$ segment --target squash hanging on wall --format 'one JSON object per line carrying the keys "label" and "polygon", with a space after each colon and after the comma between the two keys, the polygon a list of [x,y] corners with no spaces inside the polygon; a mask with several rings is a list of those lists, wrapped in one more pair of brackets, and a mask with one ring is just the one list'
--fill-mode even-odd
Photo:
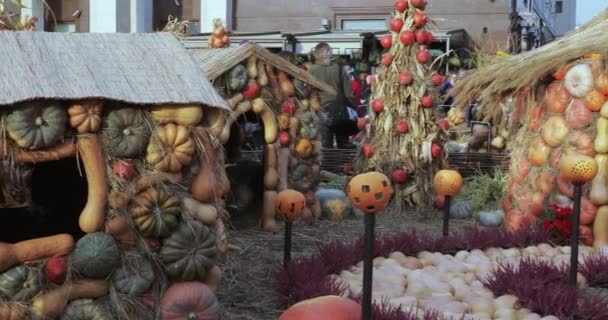
{"label": "squash hanging on wall", "polygon": [[190,165],[194,156],[194,144],[190,136],[189,131],[186,127],[171,123],[157,128],[157,137],[152,139],[147,149],[146,161],[152,165],[156,170],[164,172],[179,172],[185,166]]}
{"label": "squash hanging on wall", "polygon": [[43,278],[42,274],[40,270],[23,265],[20,265],[0,274],[0,293],[13,301],[19,301],[26,302],[32,299],[35,295],[39,293],[42,288]]}
{"label": "squash hanging on wall", "polygon": [[198,319],[211,320],[215,320],[219,319],[219,304],[217,298],[211,289],[205,284],[198,282],[182,282],[174,284],[168,288],[161,300],[161,319],[166,320]]}
{"label": "squash hanging on wall", "polygon": [[185,126],[195,126],[201,122],[203,115],[203,110],[201,105],[160,105],[152,108],[151,113],[153,119],[159,122],[159,124],[164,125],[170,123]]}
{"label": "squash hanging on wall", "polygon": [[118,292],[129,295],[135,295],[142,294],[151,287],[155,277],[154,270],[150,261],[140,254],[132,253],[128,253],[122,256],[122,264],[112,275],[112,283],[114,287]]}
{"label": "squash hanging on wall", "polygon": [[64,312],[61,316],[60,320],[112,320],[113,318],[111,314],[98,302],[92,299],[79,299],[71,302],[67,306],[64,310]]}
{"label": "squash hanging on wall", "polygon": [[140,110],[132,108],[121,108],[110,111],[105,119],[103,134],[103,138],[104,144],[110,155],[116,158],[136,158],[142,155],[145,151],[150,139],[150,129],[146,121],[144,113]]}
{"label": "squash hanging on wall", "polygon": [[67,115],[63,107],[57,103],[47,102],[28,102],[17,106],[7,114],[6,121],[6,127],[9,135],[16,143],[20,147],[32,150],[50,147],[59,142],[64,136],[67,120]]}
{"label": "squash hanging on wall", "polygon": [[198,280],[203,281],[214,264],[217,251],[215,236],[206,226],[198,222],[182,223],[175,232],[163,240],[160,255],[169,276],[173,278],[185,281]]}
{"label": "squash hanging on wall", "polygon": [[68,109],[69,121],[71,126],[76,129],[78,133],[93,133],[98,132],[101,126],[101,117],[103,102],[100,100],[84,100],[70,105]]}
{"label": "squash hanging on wall", "polygon": [[77,241],[73,252],[69,258],[70,264],[74,270],[83,276],[96,279],[101,279],[106,277],[120,265],[120,254],[118,246],[114,238],[107,234],[102,232],[94,232],[86,235]]}
{"label": "squash hanging on wall", "polygon": [[161,188],[151,187],[136,195],[131,201],[129,211],[135,224],[141,233],[145,236],[155,236],[166,237],[179,223],[179,218],[181,213],[180,202],[179,198],[175,195],[171,196],[167,191]]}

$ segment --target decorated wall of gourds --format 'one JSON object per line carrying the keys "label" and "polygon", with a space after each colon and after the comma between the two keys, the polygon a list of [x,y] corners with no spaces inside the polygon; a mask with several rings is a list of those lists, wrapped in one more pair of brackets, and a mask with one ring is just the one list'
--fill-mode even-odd
{"label": "decorated wall of gourds", "polygon": [[78,223],[85,236],[78,239],[67,233],[10,244],[0,242],[0,320],[45,319],[143,319],[180,319],[218,315],[218,302],[213,292],[219,284],[221,272],[215,261],[217,256],[227,249],[226,236],[222,219],[224,212],[223,196],[229,192],[229,183],[224,170],[223,150],[213,130],[224,117],[225,110],[198,105],[176,106],[139,106],[101,100],[70,101],[40,100],[2,107],[1,149],[4,166],[8,163],[15,167],[76,156],[80,158],[88,186],[87,202],[80,215]]}
{"label": "decorated wall of gourds", "polygon": [[543,214],[548,205],[572,207],[573,187],[560,171],[560,161],[567,155],[581,155],[595,158],[599,170],[593,181],[584,187],[581,203],[580,233],[582,241],[588,245],[605,246],[608,242],[607,232],[608,222],[608,106],[605,99],[608,94],[608,72],[602,57],[591,56],[572,63],[562,70],[540,81],[535,85],[524,88],[515,95],[515,104],[510,120],[512,124],[521,124],[513,138],[509,179],[503,205],[506,213],[505,224],[508,229],[516,229],[535,223]]}
{"label": "decorated wall of gourds", "polygon": [[[253,56],[251,56],[215,80],[214,85],[225,98],[233,111],[224,125],[219,139],[224,143],[231,142],[226,147],[231,150],[240,150],[243,143],[242,137],[230,137],[231,129],[236,121],[252,112],[259,118],[264,130],[264,184],[262,226],[265,230],[274,231],[277,227],[275,219],[275,200],[278,192],[288,188],[298,190],[306,195],[307,205],[304,217],[320,217],[320,205],[314,194],[320,179],[320,137],[318,112],[320,108],[319,94],[316,90],[300,80],[294,79],[285,72]],[[242,136],[242,127],[236,131]]]}

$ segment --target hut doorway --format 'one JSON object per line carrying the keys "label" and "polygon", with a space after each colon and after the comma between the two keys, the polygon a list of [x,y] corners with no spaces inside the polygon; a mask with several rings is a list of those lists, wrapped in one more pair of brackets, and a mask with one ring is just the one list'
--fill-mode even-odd
{"label": "hut doorway", "polygon": [[12,243],[20,241],[63,233],[71,234],[77,239],[85,234],[80,230],[78,222],[79,216],[86,204],[88,190],[86,177],[81,163],[74,156],[60,160],[34,164],[31,180],[31,203],[29,207],[13,208],[0,208],[0,214],[2,221],[0,225],[0,242],[7,242]]}

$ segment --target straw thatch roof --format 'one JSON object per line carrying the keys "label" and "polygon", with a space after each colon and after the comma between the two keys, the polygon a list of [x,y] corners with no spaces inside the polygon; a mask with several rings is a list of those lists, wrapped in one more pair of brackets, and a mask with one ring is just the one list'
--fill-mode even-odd
{"label": "straw thatch roof", "polygon": [[482,106],[494,107],[507,96],[520,89],[552,74],[574,61],[588,54],[599,53],[606,57],[605,53],[608,51],[608,10],[584,26],[555,41],[534,50],[524,53],[504,58],[497,62],[481,68],[475,71],[469,75],[452,89],[451,94],[455,96],[455,104],[465,106],[473,100],[478,99],[482,100]]}
{"label": "straw thatch roof", "polygon": [[194,61],[175,36],[165,33],[132,34],[17,32],[0,31],[0,106],[37,98],[75,99],[92,98],[103,98],[138,104],[184,104],[195,103],[221,108],[228,108],[225,101],[214,88]]}
{"label": "straw thatch roof", "polygon": [[330,94],[336,94],[335,88],[319,80],[305,71],[277,55],[258,45],[253,43],[247,43],[247,44],[218,49],[189,49],[192,55],[206,73],[208,77],[212,80],[223,74],[239,63],[253,55],[265,62],[271,64],[275,67],[285,72],[296,79],[304,82],[311,86],[321,90]]}

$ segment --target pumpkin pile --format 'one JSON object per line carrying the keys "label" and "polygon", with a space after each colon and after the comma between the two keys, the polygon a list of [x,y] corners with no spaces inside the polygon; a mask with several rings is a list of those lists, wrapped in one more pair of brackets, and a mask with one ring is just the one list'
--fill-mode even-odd
{"label": "pumpkin pile", "polygon": [[294,79],[284,71],[275,67],[272,63],[266,62],[252,55],[214,81],[216,88],[224,97],[233,111],[221,130],[220,139],[236,160],[241,157],[240,153],[244,143],[244,123],[248,117],[257,117],[264,129],[264,185],[262,226],[265,230],[274,231],[277,227],[275,219],[275,202],[278,192],[288,189],[294,189],[306,195],[307,207],[304,213],[305,217],[320,217],[320,203],[314,196],[320,177],[320,136],[318,112],[320,108],[320,99],[317,90],[300,80]]}
{"label": "pumpkin pile", "polygon": [[[567,176],[576,176],[586,173],[576,163],[580,157],[590,157],[597,165],[597,173],[591,182],[583,187],[583,197],[581,201],[580,233],[583,240],[588,245],[595,244],[599,246],[608,244],[608,236],[606,226],[608,219],[608,109],[605,98],[608,93],[608,75],[603,58],[595,59],[584,58],[572,63],[535,86],[529,86],[517,93],[517,101],[511,118],[514,123],[522,122],[514,141],[520,148],[513,148],[507,194],[503,202],[506,215],[506,227],[512,231],[535,222],[541,216],[548,205],[555,205],[559,207],[572,207],[573,186]],[[560,162],[568,162],[560,169]]]}
{"label": "pumpkin pile", "polygon": [[230,42],[229,34],[230,30],[223,26],[222,22],[218,19],[214,19],[213,24],[214,24],[213,31],[210,36],[208,40],[208,46],[211,48],[221,48],[229,46]]}
{"label": "pumpkin pile", "polygon": [[160,319],[181,319],[185,317],[216,319],[218,312],[217,300],[213,292],[219,285],[221,272],[215,261],[217,255],[228,250],[224,224],[224,198],[229,190],[229,182],[225,175],[223,153],[219,139],[218,123],[224,123],[224,110],[198,105],[161,105],[144,108],[128,104],[93,99],[80,101],[41,100],[21,103],[2,112],[2,131],[8,133],[2,141],[1,156],[7,163],[26,164],[49,161],[76,156],[80,157],[88,186],[87,202],[79,218],[79,227],[86,235],[78,240],[67,234],[28,240],[14,244],[0,243],[0,319],[19,320],[36,318],[63,319]]}
{"label": "pumpkin pile", "polygon": [[[491,278],[496,271],[511,265],[516,269],[520,264],[541,261],[551,266],[560,267],[570,262],[570,247],[553,247],[545,243],[522,248],[511,248],[507,249],[491,247],[485,250],[459,251],[454,255],[435,252],[423,251],[414,256],[407,256],[398,251],[390,253],[387,257],[378,257],[374,259],[374,272],[372,297],[377,305],[388,302],[391,307],[399,308],[414,315],[418,315],[417,319],[427,319],[424,315],[434,311],[438,313],[437,319],[469,319],[473,320],[512,319],[548,320],[557,318],[549,314],[541,315],[530,310],[539,307],[522,305],[526,300],[511,294],[497,295],[485,285],[491,282]],[[362,292],[363,262],[359,263],[353,267],[330,276],[335,282],[345,288],[348,294],[356,296]],[[591,247],[583,246],[580,253],[581,261],[600,255]],[[587,279],[579,272],[577,284],[581,287],[586,287]]]}
{"label": "pumpkin pile", "polygon": [[[395,197],[397,205],[430,206],[432,202],[433,178],[436,171],[445,167],[447,154],[444,149],[449,123],[446,119],[439,121],[434,114],[434,107],[438,101],[437,90],[444,80],[440,74],[431,72],[431,57],[429,46],[434,40],[433,33],[427,30],[428,18],[424,11],[427,4],[424,0],[416,1],[396,0],[389,34],[382,36],[381,43],[386,50],[382,57],[380,68],[373,86],[373,96],[371,104],[371,124],[370,139],[362,148],[362,159],[357,167],[361,171],[375,170],[383,172],[392,177],[395,185]],[[453,114],[450,119],[455,124],[465,119]]]}

